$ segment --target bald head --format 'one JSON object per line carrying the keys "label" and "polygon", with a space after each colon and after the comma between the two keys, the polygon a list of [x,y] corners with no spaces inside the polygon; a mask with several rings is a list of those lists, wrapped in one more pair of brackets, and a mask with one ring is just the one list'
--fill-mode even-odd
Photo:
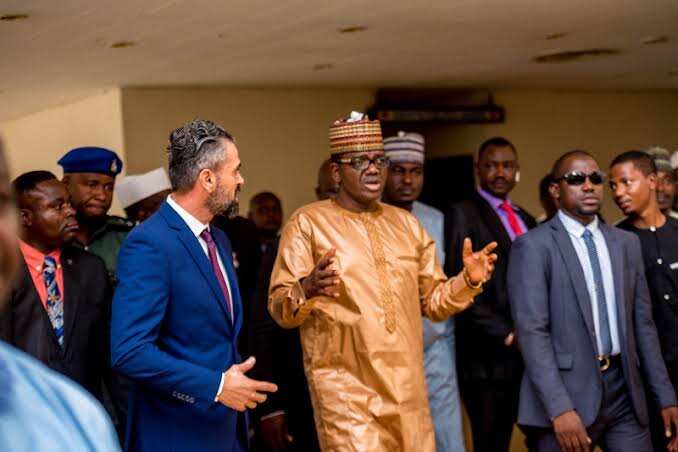
{"label": "bald head", "polygon": [[315,189],[316,196],[318,200],[323,200],[333,198],[338,194],[339,188],[338,184],[335,181],[332,176],[331,169],[331,160],[329,159],[323,162],[319,169],[318,174],[317,185]]}

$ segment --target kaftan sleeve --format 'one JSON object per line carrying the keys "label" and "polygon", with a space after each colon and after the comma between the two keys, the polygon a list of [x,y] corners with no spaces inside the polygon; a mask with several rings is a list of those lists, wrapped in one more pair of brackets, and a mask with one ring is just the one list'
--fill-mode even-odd
{"label": "kaftan sleeve", "polygon": [[281,236],[279,248],[272,273],[269,294],[268,310],[275,321],[284,328],[292,328],[300,326],[310,314],[315,304],[315,298],[306,299],[300,281],[311,273],[315,265],[311,243],[312,232],[310,223],[300,215],[294,215],[284,227]]}
{"label": "kaftan sleeve", "polygon": [[434,321],[442,321],[450,316],[462,311],[471,305],[475,296],[482,292],[482,289],[473,289],[467,285],[461,273],[454,277],[447,279],[436,256],[436,247],[434,242],[424,229],[420,226],[418,234],[420,238],[419,272],[418,279],[422,314]]}

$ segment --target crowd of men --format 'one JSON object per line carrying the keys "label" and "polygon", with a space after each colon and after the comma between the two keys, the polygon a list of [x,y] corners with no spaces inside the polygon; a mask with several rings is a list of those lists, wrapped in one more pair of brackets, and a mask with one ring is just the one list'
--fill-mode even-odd
{"label": "crowd of men", "polygon": [[[545,214],[538,221],[509,198],[521,175],[517,148],[503,136],[483,141],[474,157],[478,187],[471,198],[441,211],[419,201],[424,182],[425,140],[420,134],[403,132],[383,139],[379,122],[355,112],[331,124],[329,154],[318,170],[315,202],[298,209],[283,226],[283,202],[272,192],[252,196],[247,217],[238,216],[238,195],[244,181],[236,139],[217,123],[197,119],[170,132],[167,168],[117,179],[124,165],[114,151],[97,147],[75,148],[59,159],[63,177],[39,169],[20,175],[10,184],[0,148],[0,290],[5,301],[0,317],[0,338],[0,349],[0,444],[4,450],[256,451],[464,451],[461,402],[467,410],[475,452],[507,452],[515,423],[523,430],[530,451],[649,451],[678,450],[678,338],[678,200],[674,195],[678,156],[660,148],[621,152],[603,172],[596,158],[584,150],[571,150],[559,157],[538,187]],[[606,223],[600,213],[606,184],[625,219],[614,226]],[[115,192],[128,218],[108,215]]]}

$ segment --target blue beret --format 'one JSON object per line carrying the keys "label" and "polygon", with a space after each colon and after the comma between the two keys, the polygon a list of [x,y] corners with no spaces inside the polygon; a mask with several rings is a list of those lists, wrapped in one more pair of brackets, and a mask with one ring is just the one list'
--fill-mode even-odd
{"label": "blue beret", "polygon": [[69,173],[100,173],[115,176],[121,172],[123,165],[121,160],[115,152],[101,147],[81,147],[73,149],[68,152],[57,162],[63,169],[64,174]]}

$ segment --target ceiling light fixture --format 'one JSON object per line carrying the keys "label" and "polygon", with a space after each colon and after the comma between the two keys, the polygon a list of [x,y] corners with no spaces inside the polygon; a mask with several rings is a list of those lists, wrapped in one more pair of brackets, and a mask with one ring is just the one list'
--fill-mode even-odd
{"label": "ceiling light fixture", "polygon": [[29,14],[4,14],[0,16],[0,21],[2,21],[11,22],[24,20],[29,18]]}
{"label": "ceiling light fixture", "polygon": [[642,38],[640,42],[645,45],[648,45],[664,43],[668,42],[668,37],[663,35],[658,35],[654,36],[649,36]]}
{"label": "ceiling light fixture", "polygon": [[134,41],[120,41],[112,43],[110,47],[114,49],[127,48],[136,46],[138,44]]}
{"label": "ceiling light fixture", "polygon": [[568,33],[562,32],[555,32],[557,33],[552,33],[547,35],[545,38],[545,40],[554,40],[561,39],[569,35]]}
{"label": "ceiling light fixture", "polygon": [[533,57],[532,61],[539,63],[563,63],[603,57],[617,55],[621,53],[621,51],[617,49],[605,48],[596,48],[592,49],[577,50],[563,51],[554,51]]}
{"label": "ceiling light fixture", "polygon": [[339,29],[339,32],[344,34],[353,33],[363,32],[367,30],[367,26],[348,26]]}
{"label": "ceiling light fixture", "polygon": [[330,63],[323,63],[321,64],[316,64],[313,66],[313,70],[316,71],[326,70],[334,68],[334,65]]}

